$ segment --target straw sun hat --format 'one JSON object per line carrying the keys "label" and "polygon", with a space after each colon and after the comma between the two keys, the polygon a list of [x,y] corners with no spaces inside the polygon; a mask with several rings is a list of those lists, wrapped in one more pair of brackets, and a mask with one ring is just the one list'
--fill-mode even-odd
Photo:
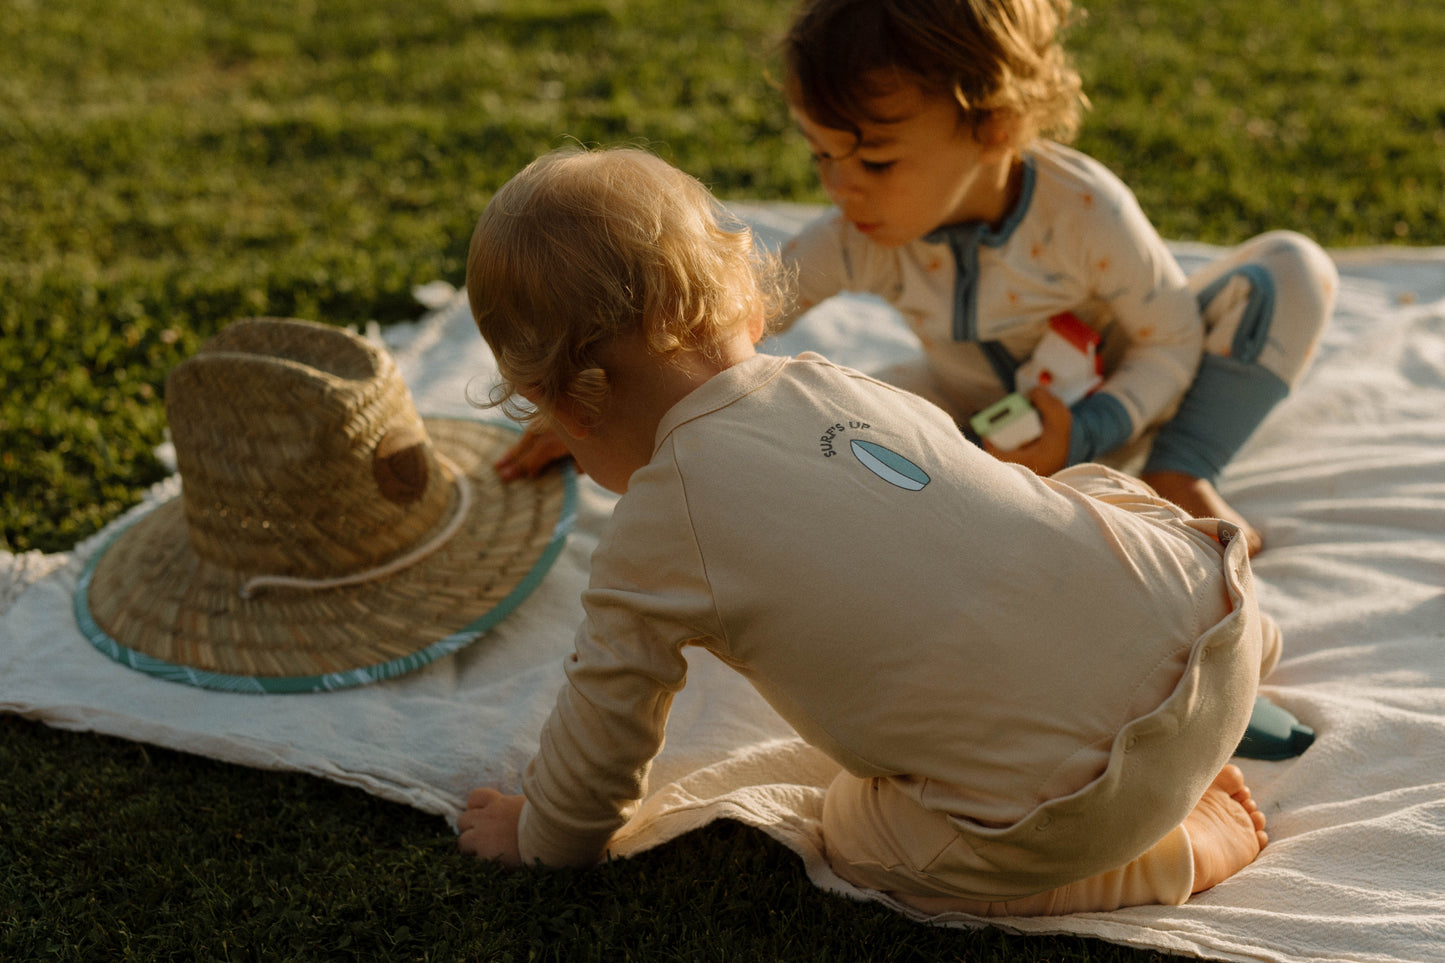
{"label": "straw sun hat", "polygon": [[282,319],[249,319],[230,325],[172,371],[166,385],[167,415],[182,481],[180,494],[121,531],[86,567],[77,589],[75,609],[81,627],[100,650],[129,666],[176,681],[232,691],[293,692],[335,689],[397,676],[457,650],[504,617],[536,586],[560,549],[575,511],[575,474],[553,470],[536,481],[501,482],[490,465],[517,436],[513,428],[467,419],[421,419],[389,354],[356,335],[327,325]]}

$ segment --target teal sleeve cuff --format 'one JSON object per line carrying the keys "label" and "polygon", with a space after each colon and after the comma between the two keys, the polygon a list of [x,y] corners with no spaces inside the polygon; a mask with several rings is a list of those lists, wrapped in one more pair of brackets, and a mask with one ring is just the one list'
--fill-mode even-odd
{"label": "teal sleeve cuff", "polygon": [[1132,432],[1132,423],[1122,404],[1110,395],[1102,392],[1088,396],[1071,407],[1072,425],[1068,461],[1072,465],[1094,460],[1127,442]]}

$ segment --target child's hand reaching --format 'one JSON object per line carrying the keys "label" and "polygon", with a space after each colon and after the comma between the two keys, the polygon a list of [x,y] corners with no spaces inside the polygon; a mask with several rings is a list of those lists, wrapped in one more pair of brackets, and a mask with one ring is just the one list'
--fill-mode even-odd
{"label": "child's hand reaching", "polygon": [[1000,451],[985,439],[985,450],[1001,460],[1020,464],[1041,476],[1051,475],[1067,466],[1072,424],[1072,415],[1069,408],[1047,388],[1041,386],[1035,388],[1029,395],[1030,402],[1038,412],[1043,428],[1043,434],[1033,441],[1009,451]]}
{"label": "child's hand reaching", "polygon": [[524,477],[534,478],[553,463],[569,456],[569,451],[556,429],[535,422],[528,426],[520,440],[510,447],[493,466],[502,480],[509,481]]}
{"label": "child's hand reaching", "polygon": [[460,831],[459,846],[462,852],[470,853],[481,859],[495,860],[510,868],[519,868],[522,864],[518,841],[518,825],[525,797],[521,795],[504,795],[490,788],[480,788],[473,791],[468,799],[467,808],[458,818],[457,824]]}

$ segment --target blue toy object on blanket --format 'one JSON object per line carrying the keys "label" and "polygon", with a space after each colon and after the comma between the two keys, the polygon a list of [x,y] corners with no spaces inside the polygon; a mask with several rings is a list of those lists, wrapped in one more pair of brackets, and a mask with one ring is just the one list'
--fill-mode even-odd
{"label": "blue toy object on blanket", "polygon": [[1260,695],[1256,700],[1249,725],[1235,754],[1246,758],[1264,760],[1280,760],[1300,755],[1313,743],[1315,736],[1313,729],[1301,723],[1292,714]]}

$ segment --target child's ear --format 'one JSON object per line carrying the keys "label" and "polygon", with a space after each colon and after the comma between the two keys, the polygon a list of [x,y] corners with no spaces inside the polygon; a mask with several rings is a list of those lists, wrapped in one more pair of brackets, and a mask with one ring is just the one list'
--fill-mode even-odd
{"label": "child's ear", "polygon": [[989,152],[1011,152],[1019,148],[1023,139],[1023,120],[1016,112],[1005,110],[997,110],[990,113],[977,130],[975,135],[980,144]]}
{"label": "child's ear", "polygon": [[562,398],[557,400],[551,413],[551,420],[571,437],[576,440],[583,440],[592,434],[592,428],[589,420],[582,417],[571,398]]}
{"label": "child's ear", "polygon": [[748,335],[752,344],[756,345],[761,342],[766,332],[766,319],[763,311],[760,307],[748,323]]}
{"label": "child's ear", "polygon": [[[587,420],[581,417],[576,405],[571,398],[564,397],[556,400],[548,416],[550,422],[571,437],[578,440],[588,437],[592,432]],[[542,408],[540,392],[532,388],[521,387],[518,391],[524,398],[538,408]]]}

